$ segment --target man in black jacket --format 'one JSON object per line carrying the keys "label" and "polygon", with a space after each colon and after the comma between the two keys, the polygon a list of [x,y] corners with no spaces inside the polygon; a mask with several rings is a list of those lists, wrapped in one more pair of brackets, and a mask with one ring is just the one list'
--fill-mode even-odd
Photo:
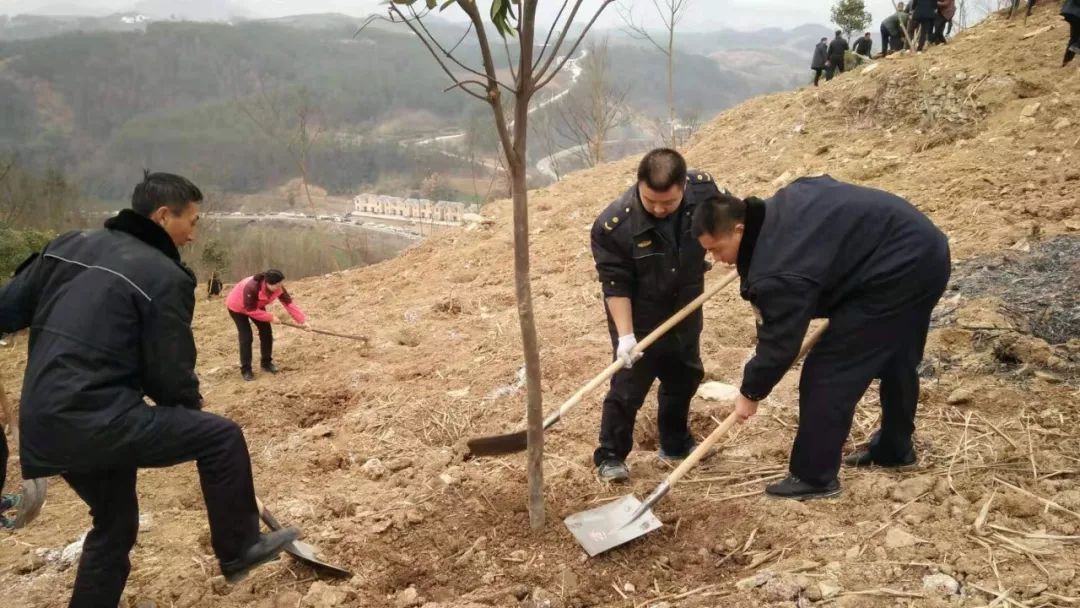
{"label": "man in black jacket", "polygon": [[834,39],[829,43],[828,52],[829,68],[827,74],[827,80],[831,80],[834,74],[838,72],[841,73],[845,71],[845,54],[849,49],[849,45],[847,41],[843,36],[841,30],[836,30]]}
{"label": "man in black jacket", "polygon": [[604,400],[599,441],[594,457],[600,480],[618,482],[630,479],[625,461],[632,448],[635,417],[656,378],[660,380],[657,417],[661,460],[683,460],[696,445],[688,430],[689,404],[704,375],[698,347],[703,318],[700,309],[679,323],[637,359],[631,355],[639,337],[644,337],[704,291],[705,252],[689,230],[694,207],[707,195],[720,194],[708,173],[687,170],[685,160],[674,150],[663,148],[650,151],[639,164],[636,184],[606,208],[596,219],[591,232],[591,246],[605,301],[609,332],[616,358],[623,360],[625,368],[616,373]]}
{"label": "man in black jacket", "polygon": [[919,387],[917,368],[923,353],[931,312],[944,291],[951,270],[947,237],[910,203],[890,193],[836,181],[828,176],[800,179],[765,201],[723,195],[706,200],[696,211],[692,228],[704,248],[723,263],[736,265],[741,278],[741,294],[759,312],[757,350],[746,366],[735,410],[743,422],[753,415],[795,359],[811,318],[829,318],[830,326],[805,360],[799,387],[800,415],[787,478],[765,489],[771,496],[800,499],[830,496],[841,492],[837,478],[843,445],[849,433],[855,407],[873,379],[879,378],[882,422],[867,448],[846,458],[849,465],[908,466],[916,461],[912,440]]}
{"label": "man in black jacket", "polygon": [[863,56],[867,58],[871,58],[872,52],[872,38],[870,32],[866,32],[863,37],[856,41],[853,49],[856,54]]}
{"label": "man in black jacket", "polygon": [[240,580],[252,567],[272,559],[299,534],[295,529],[260,535],[250,460],[241,429],[230,420],[201,410],[203,403],[195,370],[196,350],[190,326],[194,309],[195,276],[181,263],[178,247],[194,239],[202,194],[191,182],[173,174],[149,173],[133,192],[131,208],[106,222],[104,230],[68,233],[54,240],[39,254],[25,262],[12,281],[0,290],[0,331],[30,328],[29,351],[21,399],[21,461],[24,479],[61,475],[90,508],[94,528],[86,535],[70,607],[112,607],[118,604],[130,570],[129,554],[138,533],[137,470],[196,461],[209,518],[211,544],[228,581]]}

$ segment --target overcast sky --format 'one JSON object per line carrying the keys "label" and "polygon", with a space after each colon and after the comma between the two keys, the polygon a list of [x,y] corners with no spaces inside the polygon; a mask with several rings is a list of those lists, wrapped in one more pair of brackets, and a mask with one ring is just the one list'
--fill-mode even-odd
{"label": "overcast sky", "polygon": [[[691,7],[683,26],[688,32],[726,28],[747,30],[771,26],[789,28],[808,23],[829,25],[829,10],[832,0],[691,0]],[[199,0],[200,3],[221,3],[239,7],[258,16],[269,17],[322,12],[340,12],[360,16],[375,11],[382,12],[380,0]],[[67,13],[77,10],[86,14],[102,14],[129,9],[137,4],[138,0],[0,0],[0,13],[12,14],[22,12]],[[876,31],[878,23],[892,11],[892,0],[867,0],[867,6],[873,17],[871,29]],[[636,0],[637,16],[658,28],[660,23],[650,0]],[[540,0],[540,13],[549,21],[562,3],[555,0]],[[608,8],[601,22],[603,26],[614,27],[619,25],[618,16],[613,6]],[[582,12],[599,5],[599,0],[586,0]],[[450,8],[444,14],[448,16],[460,15],[460,9]],[[174,0],[177,7],[183,7],[189,0]]]}

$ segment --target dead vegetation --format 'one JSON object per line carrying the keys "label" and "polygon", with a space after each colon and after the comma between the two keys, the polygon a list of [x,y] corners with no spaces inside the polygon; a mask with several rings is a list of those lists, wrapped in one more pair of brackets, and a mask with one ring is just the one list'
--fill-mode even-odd
{"label": "dead vegetation", "polygon": [[[765,195],[800,174],[823,172],[897,192],[911,199],[949,233],[956,264],[952,288],[938,309],[927,350],[917,438],[919,461],[916,471],[843,470],[841,497],[805,504],[766,500],[761,486],[783,473],[797,418],[797,375],[790,373],[753,422],[728,435],[720,455],[699,467],[656,510],[664,529],[603,556],[588,560],[557,520],[628,492],[597,483],[590,469],[602,395],[594,394],[547,436],[546,499],[552,522],[537,534],[528,531],[524,458],[467,459],[462,439],[521,428],[524,398],[510,249],[510,209],[502,202],[484,209],[493,223],[441,235],[387,262],[295,284],[293,289],[319,327],[368,337],[367,344],[280,330],[276,355],[285,373],[245,385],[236,370],[234,332],[221,303],[200,303],[195,328],[209,409],[238,419],[246,428],[260,493],[281,520],[301,526],[310,540],[357,573],[353,580],[327,585],[291,561],[278,561],[232,589],[210,584],[214,571],[194,466],[147,472],[140,477],[141,510],[152,516],[134,552],[127,606],[145,600],[176,607],[379,606],[443,608],[613,606],[632,608],[743,606],[1067,606],[1080,604],[1080,456],[1076,318],[1076,231],[1080,226],[1080,71],[1056,68],[1064,28],[1051,5],[1040,7],[1026,25],[995,18],[941,47],[846,74],[821,87],[755,99],[719,117],[690,145],[687,156],[739,194]],[[588,227],[599,209],[631,183],[634,158],[596,167],[531,194],[535,301],[544,367],[541,389],[557,403],[609,362],[610,347],[588,249]],[[82,502],[57,482],[39,524],[0,540],[0,580],[11,605],[42,608],[64,604],[73,569],[57,555],[89,525]],[[706,305],[703,351],[708,379],[736,384],[755,335],[753,316],[731,288]],[[655,422],[651,400],[640,415],[631,491],[644,494],[670,471],[653,457]],[[0,355],[3,384],[17,395],[25,337]],[[877,393],[870,390],[856,416],[851,443],[864,441],[877,424]],[[724,405],[701,400],[694,405],[693,429],[702,437],[727,413]]]}

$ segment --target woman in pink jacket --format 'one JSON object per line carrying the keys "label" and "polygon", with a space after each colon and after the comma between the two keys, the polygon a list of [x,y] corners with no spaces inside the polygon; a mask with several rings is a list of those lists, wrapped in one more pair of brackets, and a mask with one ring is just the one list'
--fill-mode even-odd
{"label": "woman in pink jacket", "polygon": [[306,326],[306,316],[295,304],[283,285],[284,275],[280,270],[271,269],[241,280],[233,287],[226,300],[226,305],[238,329],[242,377],[247,381],[255,380],[252,370],[252,345],[253,337],[250,323],[254,322],[259,332],[262,369],[273,374],[279,371],[272,359],[273,341],[272,324],[277,323],[277,318],[266,310],[266,306],[279,299],[292,318],[301,326]]}

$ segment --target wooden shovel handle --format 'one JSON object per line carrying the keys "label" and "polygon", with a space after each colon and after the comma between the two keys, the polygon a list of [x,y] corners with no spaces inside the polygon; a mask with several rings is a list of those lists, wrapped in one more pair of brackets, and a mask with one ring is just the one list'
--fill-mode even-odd
{"label": "wooden shovel handle", "polygon": [[[702,306],[705,302],[738,277],[738,271],[732,270],[717,283],[711,286],[696,298],[655,329],[637,344],[631,353],[635,355],[639,354],[662,337],[672,328]],[[625,366],[621,360],[616,360],[595,377],[582,387],[568,399],[554,412],[545,419],[544,428],[548,428],[556,422],[571,409],[580,403],[584,396],[608,380]]]}
{"label": "wooden shovel handle", "polygon": [[[681,464],[667,477],[666,482],[669,486],[673,486],[683,475],[697,464],[705,455],[737,422],[737,414],[733,411]],[[829,324],[826,320],[822,325],[805,338],[798,354],[792,365],[796,363],[804,357],[827,329]]]}

